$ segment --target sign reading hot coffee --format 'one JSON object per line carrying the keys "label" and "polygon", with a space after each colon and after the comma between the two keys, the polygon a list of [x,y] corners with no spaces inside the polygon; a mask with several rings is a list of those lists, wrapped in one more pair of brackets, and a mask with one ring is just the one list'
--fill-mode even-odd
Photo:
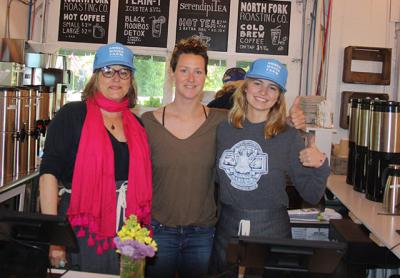
{"label": "sign reading hot coffee", "polygon": [[128,45],[158,47],[166,47],[167,45],[168,26],[169,0],[120,0],[118,10],[117,36],[116,40],[121,43]]}
{"label": "sign reading hot coffee", "polygon": [[110,0],[61,0],[59,22],[58,41],[97,43],[108,43],[108,28],[110,5]]}
{"label": "sign reading hot coffee", "polygon": [[286,1],[251,1],[239,0],[238,19],[237,31],[236,52],[245,53],[253,53],[277,55],[288,55],[291,7],[291,3]]}
{"label": "sign reading hot coffee", "polygon": [[180,39],[194,36],[203,40],[203,42],[207,44],[209,50],[218,51],[227,51],[228,32],[229,20],[230,0],[179,0],[178,6],[177,19],[176,41],[179,41]]}

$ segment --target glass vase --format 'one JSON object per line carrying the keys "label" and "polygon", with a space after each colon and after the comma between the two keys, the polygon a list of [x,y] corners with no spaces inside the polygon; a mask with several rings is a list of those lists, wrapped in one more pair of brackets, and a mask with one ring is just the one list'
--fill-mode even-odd
{"label": "glass vase", "polygon": [[132,259],[127,256],[122,255],[121,257],[120,266],[120,277],[123,278],[143,278],[145,277],[144,273],[145,269],[145,259],[135,260]]}

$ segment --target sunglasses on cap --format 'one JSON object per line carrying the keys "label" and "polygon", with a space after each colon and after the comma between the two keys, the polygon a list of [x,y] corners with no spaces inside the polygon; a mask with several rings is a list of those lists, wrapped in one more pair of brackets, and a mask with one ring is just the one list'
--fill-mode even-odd
{"label": "sunglasses on cap", "polygon": [[125,80],[129,78],[130,78],[132,73],[130,69],[126,68],[122,68],[118,70],[115,69],[108,66],[104,67],[103,66],[100,70],[103,76],[107,78],[113,78],[116,72],[118,74],[119,78]]}

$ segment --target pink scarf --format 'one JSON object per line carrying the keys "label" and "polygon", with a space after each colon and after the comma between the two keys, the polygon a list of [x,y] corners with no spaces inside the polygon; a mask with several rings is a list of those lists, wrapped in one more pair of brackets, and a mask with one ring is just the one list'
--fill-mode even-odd
{"label": "pink scarf", "polygon": [[[114,156],[111,141],[104,124],[100,108],[110,112],[122,112],[124,133],[127,140],[129,152],[129,166],[128,183],[126,197],[127,206],[126,211],[126,217],[134,213],[140,222],[149,225],[151,214],[152,188],[150,151],[145,130],[128,108],[128,98],[121,102],[115,102],[104,97],[101,93],[97,92],[94,97],[86,100],[87,112],[83,126],[74,169],[71,198],[67,214],[72,227],[80,227],[77,237],[85,237],[85,231],[89,231],[88,245],[93,246],[97,242],[97,253],[99,254],[108,249],[109,245],[113,246],[112,239],[115,235],[116,219],[116,189],[114,169]],[[102,245],[100,240],[104,240]]]}

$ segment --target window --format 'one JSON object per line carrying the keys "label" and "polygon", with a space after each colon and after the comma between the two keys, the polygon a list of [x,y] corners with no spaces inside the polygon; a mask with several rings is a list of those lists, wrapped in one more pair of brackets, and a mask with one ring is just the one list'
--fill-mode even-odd
{"label": "window", "polygon": [[252,62],[248,61],[237,61],[236,66],[242,68],[247,72],[249,69]]}
{"label": "window", "polygon": [[[152,56],[136,55],[134,63],[136,68],[135,79],[137,82],[138,94],[138,103],[143,106],[152,107],[157,107],[161,106],[161,101],[163,96],[165,73],[165,57]],[[92,75],[94,58],[95,52],[91,52],[79,50],[61,49],[58,54],[67,56],[71,62],[71,81],[67,89],[67,101],[76,101],[81,99],[81,93]]]}
{"label": "window", "polygon": [[224,73],[226,69],[226,61],[224,60],[209,60],[208,67],[208,72],[207,77],[204,88],[204,91],[213,91],[215,92],[219,90],[222,86],[222,78]]}
{"label": "window", "polygon": [[81,93],[89,80],[93,72],[94,52],[91,52],[79,50],[61,49],[58,54],[67,56],[70,62],[71,76],[71,81],[67,89],[67,101],[77,101],[81,99]]}
{"label": "window", "polygon": [[166,61],[164,57],[153,56],[149,56],[135,55],[135,65],[136,69],[135,76],[135,80],[137,81],[138,93],[138,101],[140,105],[148,107],[157,107],[161,106],[163,95],[164,88],[165,74]]}

